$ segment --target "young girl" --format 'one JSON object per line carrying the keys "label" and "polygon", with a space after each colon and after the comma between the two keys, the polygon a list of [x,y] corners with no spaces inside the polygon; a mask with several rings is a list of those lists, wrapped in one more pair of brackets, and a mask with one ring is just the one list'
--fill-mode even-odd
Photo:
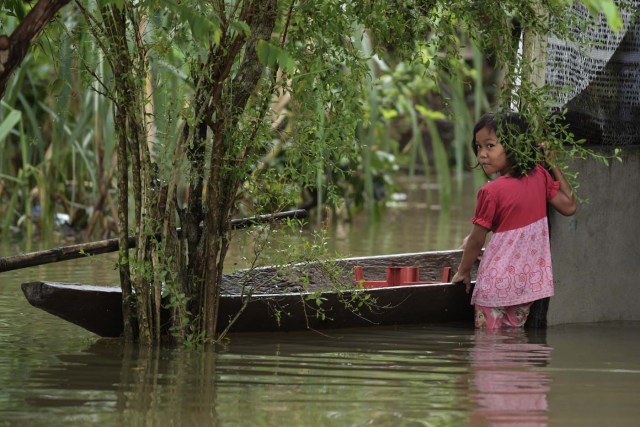
{"label": "young girl", "polygon": [[556,180],[539,164],[515,161],[517,140],[528,133],[528,125],[515,113],[485,114],[474,127],[472,146],[478,162],[487,175],[498,174],[498,178],[489,182],[479,190],[472,231],[463,241],[463,256],[452,282],[466,284],[467,293],[470,288],[472,266],[480,255],[488,232],[492,231],[493,235],[482,256],[471,301],[475,308],[475,324],[477,328],[496,329],[503,326],[520,327],[525,323],[532,303],[539,299],[552,296],[554,292],[551,264],[547,210],[547,202],[564,216],[574,215],[576,208],[576,203],[569,186],[561,170],[554,166],[549,155],[547,161]]}

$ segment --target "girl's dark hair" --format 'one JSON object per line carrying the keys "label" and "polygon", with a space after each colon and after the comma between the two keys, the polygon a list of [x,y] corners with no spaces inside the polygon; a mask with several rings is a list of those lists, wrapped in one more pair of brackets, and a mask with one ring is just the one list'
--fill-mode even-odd
{"label": "girl's dark hair", "polygon": [[471,143],[473,151],[476,156],[478,151],[477,144],[475,137],[477,132],[484,128],[495,132],[499,143],[503,145],[508,160],[513,169],[512,176],[516,177],[520,177],[532,171],[538,161],[535,151],[538,151],[531,139],[529,123],[519,114],[514,112],[508,111],[509,112],[487,113],[481,117],[474,127],[472,139]]}

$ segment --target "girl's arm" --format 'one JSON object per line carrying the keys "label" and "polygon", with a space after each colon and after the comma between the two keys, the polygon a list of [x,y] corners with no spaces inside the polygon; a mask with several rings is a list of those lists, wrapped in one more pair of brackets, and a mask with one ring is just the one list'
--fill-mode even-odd
{"label": "girl's arm", "polygon": [[547,161],[547,162],[554,177],[560,184],[558,193],[550,200],[550,204],[561,214],[565,216],[570,216],[574,215],[577,209],[577,204],[571,189],[563,173],[558,167]]}
{"label": "girl's arm", "polygon": [[471,283],[471,269],[481,253],[488,231],[487,229],[474,223],[473,229],[470,234],[466,237],[461,261],[457,271],[452,280],[453,283],[465,283],[467,293],[469,292]]}

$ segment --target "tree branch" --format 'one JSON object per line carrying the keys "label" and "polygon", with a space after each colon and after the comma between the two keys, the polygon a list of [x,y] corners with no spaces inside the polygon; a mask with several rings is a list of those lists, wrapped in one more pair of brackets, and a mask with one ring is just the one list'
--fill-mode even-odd
{"label": "tree branch", "polygon": [[5,35],[0,36],[0,98],[3,96],[8,82],[14,70],[20,65],[27,53],[31,45],[48,22],[52,20],[56,13],[71,0],[40,0],[31,10],[24,19],[9,37]]}

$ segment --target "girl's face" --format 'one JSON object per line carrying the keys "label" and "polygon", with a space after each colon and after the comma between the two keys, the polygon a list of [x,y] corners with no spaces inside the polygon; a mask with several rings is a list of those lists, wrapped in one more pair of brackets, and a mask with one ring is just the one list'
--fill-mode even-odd
{"label": "girl's face", "polygon": [[483,128],[475,134],[475,140],[477,151],[477,160],[487,175],[498,173],[503,176],[509,175],[511,171],[511,166],[507,158],[503,145],[499,143],[495,131],[485,128]]}

